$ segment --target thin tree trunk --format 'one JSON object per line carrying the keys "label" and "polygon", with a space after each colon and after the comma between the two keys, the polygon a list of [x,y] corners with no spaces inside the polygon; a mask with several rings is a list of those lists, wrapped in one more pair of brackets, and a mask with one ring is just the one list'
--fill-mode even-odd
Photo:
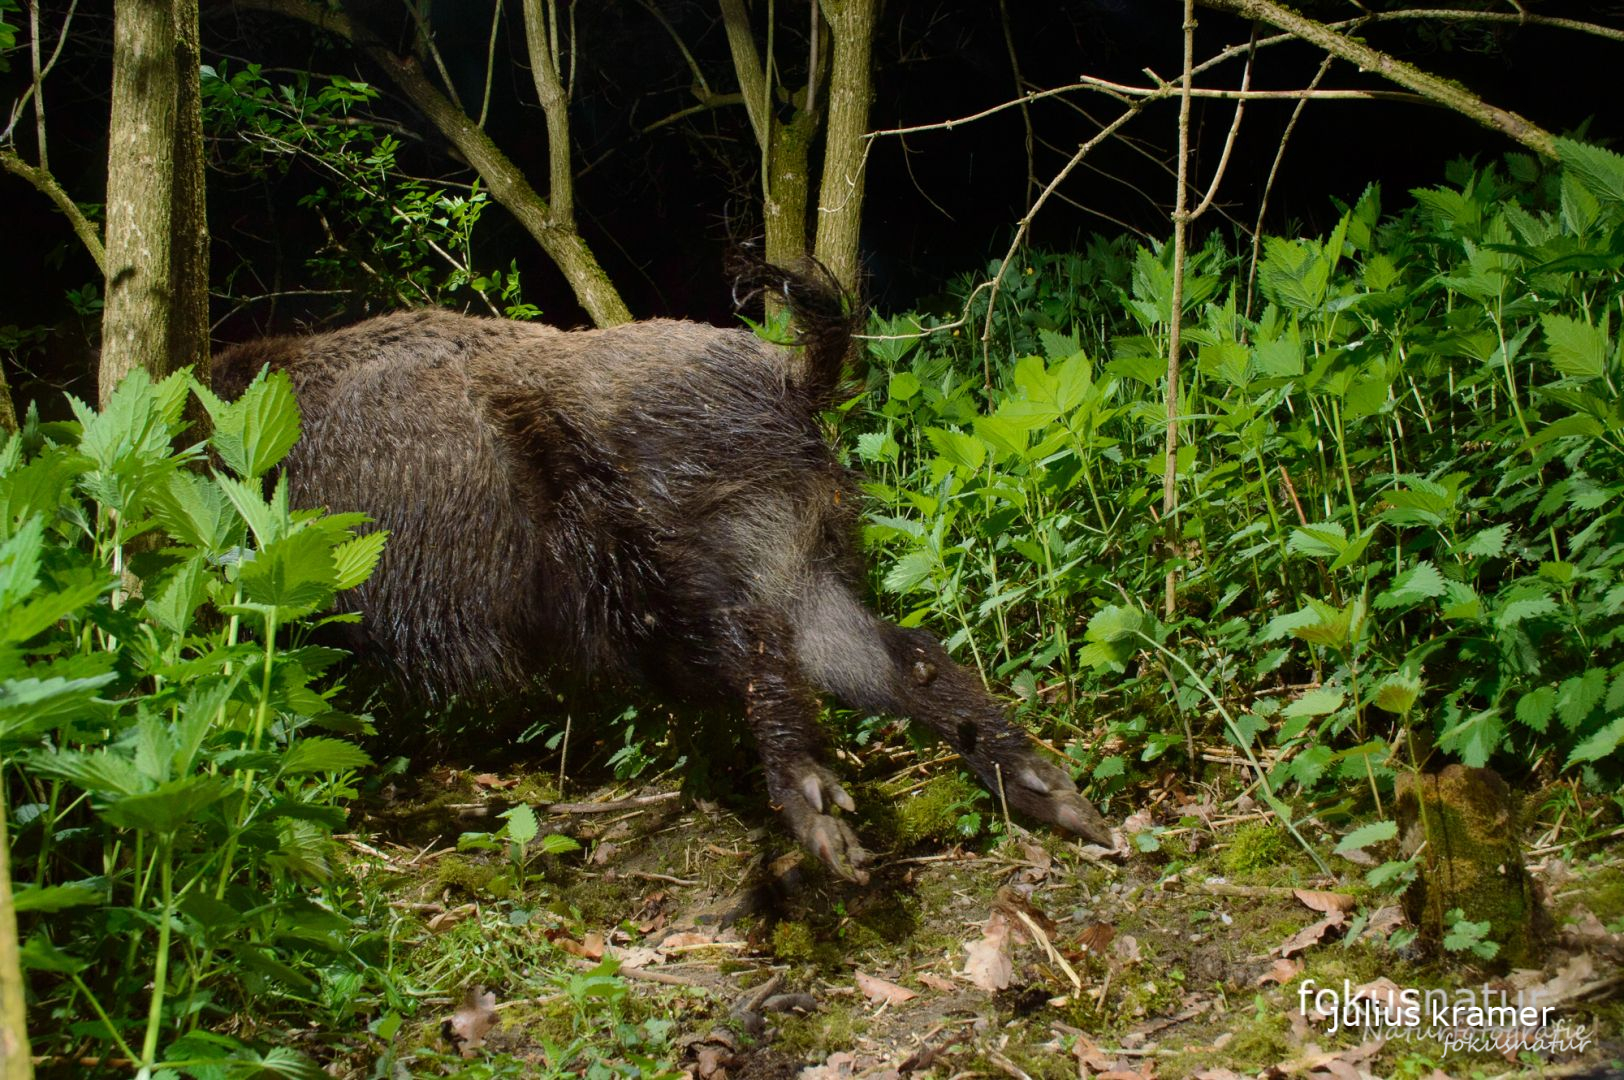
{"label": "thin tree trunk", "polygon": [[176,164],[174,139],[177,98],[173,5],[167,0],[118,0],[114,9],[114,52],[106,214],[107,270],[98,389],[103,406],[124,376],[139,367],[158,374],[172,369],[168,354],[172,301],[172,198]]}
{"label": "thin tree trunk", "polygon": [[238,0],[239,6],[278,13],[326,29],[354,43],[373,60],[476,171],[493,198],[511,212],[564,275],[580,303],[598,327],[632,321],[632,315],[588,245],[571,224],[559,223],[550,205],[482,129],[428,79],[415,59],[399,56],[343,14],[332,12],[307,0]]}
{"label": "thin tree trunk", "polygon": [[574,228],[573,197],[573,178],[567,96],[561,80],[556,58],[560,44],[556,39],[557,17],[555,0],[524,0],[523,11],[529,57],[534,84],[545,116],[548,136],[549,178],[548,201],[552,220],[556,226]]}
{"label": "thin tree trunk", "polygon": [[[26,1025],[25,988],[20,966],[18,939],[9,865],[9,842],[6,825],[6,810],[4,798],[0,796],[0,1080],[31,1080],[33,1074],[31,1054]],[[9,411],[9,396],[5,405]]]}
{"label": "thin tree trunk", "polygon": [[827,123],[816,231],[815,255],[847,290],[857,291],[859,268],[859,239],[864,186],[869,108],[872,98],[871,57],[878,0],[822,0],[822,9],[832,29],[832,62],[827,103]]}
{"label": "thin tree trunk", "polygon": [[[1194,0],[1184,0],[1184,51],[1178,132],[1177,192],[1173,215],[1174,233],[1173,271],[1165,404],[1166,416],[1162,514],[1169,559],[1177,557],[1181,547],[1177,519],[1177,479],[1178,421],[1181,337],[1187,233],[1189,221],[1188,196],[1189,129],[1194,41]],[[1164,587],[1164,618],[1170,622],[1176,610],[1177,573],[1169,567]]]}
{"label": "thin tree trunk", "polygon": [[[192,365],[196,377],[206,386],[210,382],[209,235],[206,212],[200,76],[201,62],[198,26],[198,0],[173,0],[175,42],[176,97],[171,237],[171,288],[173,300],[168,340],[168,363],[173,366]],[[195,424],[208,415],[199,406],[192,418]]]}

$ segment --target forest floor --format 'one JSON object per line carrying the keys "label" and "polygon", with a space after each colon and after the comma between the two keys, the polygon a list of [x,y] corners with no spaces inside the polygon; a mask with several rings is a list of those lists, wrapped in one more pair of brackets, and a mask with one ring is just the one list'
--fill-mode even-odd
{"label": "forest floor", "polygon": [[[1591,841],[1529,828],[1529,868],[1552,919],[1536,968],[1478,967],[1468,948],[1429,951],[1412,939],[1400,902],[1365,885],[1365,867],[1330,854],[1337,836],[1311,827],[1307,838],[1329,857],[1336,876],[1326,878],[1271,816],[1244,796],[1167,779],[1140,793],[1117,852],[1011,826],[997,841],[954,837],[973,789],[945,763],[858,790],[859,832],[879,852],[865,887],[834,880],[739,795],[740,812],[657,787],[557,794],[556,776],[438,767],[398,786],[354,821],[347,863],[374,929],[387,938],[392,1000],[356,1000],[354,1031],[301,1030],[292,1038],[336,1076],[696,1077],[700,1080],[894,1080],[901,1076],[1016,1078],[1307,1077],[1624,1076],[1624,856],[1611,825]],[[1449,1044],[1428,1021],[1369,1040],[1316,1011],[1408,990],[1460,992],[1486,987],[1551,1008],[1540,1045],[1532,1028],[1492,1049]],[[573,836],[581,851],[514,859],[511,846],[458,851],[459,835],[500,829],[503,811],[522,803],[538,807],[541,832]]]}

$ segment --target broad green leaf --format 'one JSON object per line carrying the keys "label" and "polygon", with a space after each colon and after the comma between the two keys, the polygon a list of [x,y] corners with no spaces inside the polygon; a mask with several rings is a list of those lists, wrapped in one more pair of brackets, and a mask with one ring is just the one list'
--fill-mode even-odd
{"label": "broad green leaf", "polygon": [[498,815],[507,821],[506,827],[509,838],[520,845],[527,844],[539,835],[539,824],[534,811],[529,805],[521,803]]}
{"label": "broad green leaf", "polygon": [[192,776],[174,780],[143,793],[119,797],[100,808],[102,814],[111,824],[157,834],[171,833],[189,821],[202,809],[224,797],[230,789],[230,783],[222,777]]}
{"label": "broad green leaf", "polygon": [[331,537],[316,528],[304,528],[274,541],[257,552],[254,558],[242,566],[239,575],[245,598],[252,603],[276,607],[282,620],[309,614],[332,598],[337,582],[337,568],[334,563]]}
{"label": "broad green leaf", "polygon": [[549,834],[541,839],[541,851],[545,854],[551,855],[568,854],[581,850],[581,845],[573,838],[559,834]]}
{"label": "broad green leaf", "polygon": [[1347,548],[1346,530],[1338,523],[1328,522],[1302,526],[1293,530],[1288,540],[1288,551],[1316,558],[1336,558]]}
{"label": "broad green leaf", "polygon": [[1532,596],[1510,600],[1500,608],[1495,617],[1496,626],[1503,629],[1515,625],[1528,619],[1554,614],[1558,611],[1557,603],[1549,596]]}
{"label": "broad green leaf", "polygon": [[1605,695],[1608,671],[1598,668],[1592,668],[1580,675],[1566,679],[1557,687],[1555,704],[1556,714],[1568,731],[1575,732]]}
{"label": "broad green leaf", "polygon": [[1441,749],[1459,756],[1463,763],[1472,767],[1483,767],[1499,747],[1504,737],[1504,727],[1497,710],[1492,708],[1474,714],[1449,727],[1440,735],[1438,744]]}
{"label": "broad green leaf", "polygon": [[295,775],[307,773],[328,773],[360,768],[373,764],[367,752],[352,743],[324,736],[313,736],[298,740],[283,756],[280,770],[285,775]]}
{"label": "broad green leaf", "polygon": [[1373,604],[1379,609],[1386,609],[1409,606],[1427,599],[1443,596],[1446,591],[1445,579],[1431,562],[1422,560],[1396,578],[1390,588],[1377,596]]}
{"label": "broad green leaf", "polygon": [[1509,524],[1502,524],[1478,531],[1460,550],[1463,555],[1474,558],[1482,558],[1498,556],[1504,552],[1510,529]]}
{"label": "broad green leaf", "polygon": [[902,371],[891,374],[888,387],[888,396],[890,400],[901,402],[910,400],[918,394],[922,387],[920,381],[916,375],[909,371]]}
{"label": "broad green leaf", "polygon": [[1613,720],[1576,746],[1569,756],[1566,767],[1571,769],[1576,764],[1598,761],[1613,754],[1624,739],[1624,716]]}
{"label": "broad green leaf", "polygon": [[911,592],[930,579],[934,563],[929,551],[916,550],[901,557],[886,574],[882,582],[882,589],[887,592],[902,595]]}
{"label": "broad green leaf", "polygon": [[1392,840],[1397,836],[1398,828],[1393,821],[1379,821],[1355,829],[1342,838],[1335,848],[1337,854],[1344,855],[1357,850],[1361,850],[1374,844]]}
{"label": "broad green leaf", "polygon": [[1557,693],[1554,687],[1542,686],[1522,695],[1516,703],[1515,716],[1518,722],[1540,733],[1544,733],[1555,710],[1557,699]]}
{"label": "broad green leaf", "polygon": [[1557,143],[1564,174],[1576,177],[1587,192],[1615,206],[1624,205],[1624,157],[1605,149],[1566,138],[1558,138]]}
{"label": "broad green leaf", "polygon": [[931,427],[924,429],[926,436],[941,456],[955,466],[972,472],[979,469],[985,458],[986,446],[972,434]]}
{"label": "broad green leaf", "polygon": [[1332,687],[1322,687],[1306,693],[1286,706],[1282,711],[1282,715],[1288,717],[1311,717],[1327,715],[1342,707],[1346,699],[1344,692],[1340,689]]}
{"label": "broad green leaf", "polygon": [[90,880],[38,887],[25,883],[18,883],[13,894],[14,909],[19,913],[32,911],[53,912],[72,907],[99,905],[107,900],[107,885],[105,879]]}
{"label": "broad green leaf", "polygon": [[379,530],[355,537],[334,547],[332,555],[336,570],[335,590],[342,591],[357,587],[369,578],[382,555],[388,535],[387,530]]}
{"label": "broad green leaf", "polygon": [[1417,677],[1395,672],[1387,677],[1378,688],[1373,704],[1385,711],[1401,715],[1406,714],[1412,709],[1422,690],[1421,680]]}
{"label": "broad green leaf", "polygon": [[1583,380],[1600,378],[1605,375],[1609,344],[1605,327],[1596,327],[1556,313],[1547,313],[1541,317],[1549,355],[1553,365],[1563,376]]}

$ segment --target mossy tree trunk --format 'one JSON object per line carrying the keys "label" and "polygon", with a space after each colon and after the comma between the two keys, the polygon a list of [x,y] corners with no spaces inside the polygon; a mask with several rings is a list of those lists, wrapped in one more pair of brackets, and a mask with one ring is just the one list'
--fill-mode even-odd
{"label": "mossy tree trunk", "polygon": [[866,159],[866,135],[872,94],[872,48],[878,0],[822,0],[821,9],[831,28],[832,58],[828,95],[826,136],[817,213],[815,255],[845,288],[855,293],[858,287],[860,230]]}
{"label": "mossy tree trunk", "polygon": [[207,280],[207,232],[204,214],[196,0],[118,0],[114,9],[114,57],[106,209],[106,280],[98,390],[104,405],[120,380],[138,367],[159,377],[185,364],[206,364],[208,351]]}

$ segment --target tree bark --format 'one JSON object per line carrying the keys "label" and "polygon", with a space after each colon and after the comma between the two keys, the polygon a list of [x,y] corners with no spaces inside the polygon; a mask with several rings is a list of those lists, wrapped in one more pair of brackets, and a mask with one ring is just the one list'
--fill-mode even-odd
{"label": "tree bark", "polygon": [[545,116],[548,135],[549,179],[548,201],[551,219],[556,226],[574,228],[573,197],[573,173],[567,96],[561,80],[556,57],[560,43],[556,38],[557,20],[555,0],[524,0],[523,9],[528,51],[534,84]]}
{"label": "tree bark", "polygon": [[598,327],[632,321],[632,315],[588,245],[571,223],[559,223],[550,205],[480,127],[431,83],[415,59],[399,56],[342,13],[331,12],[307,0],[238,0],[239,6],[278,13],[323,28],[352,42],[373,60],[477,172],[493,198],[511,212],[565,276],[580,303]]}
{"label": "tree bark", "polygon": [[859,242],[866,159],[868,116],[872,95],[871,59],[878,0],[822,0],[822,10],[832,30],[832,61],[827,102],[827,122],[816,231],[815,255],[848,291],[857,292],[859,269]]}
{"label": "tree bark", "polygon": [[114,11],[114,52],[106,214],[107,270],[98,389],[104,407],[121,379],[138,366],[156,374],[172,370],[169,349],[173,291],[172,236],[177,98],[173,4],[167,0],[117,0]]}
{"label": "tree bark", "polygon": [[[205,385],[210,383],[209,235],[206,211],[200,75],[201,63],[198,22],[198,0],[172,0],[175,38],[176,98],[170,264],[173,302],[168,340],[168,363],[174,367],[191,365],[197,379]],[[193,425],[207,416],[200,405],[194,405]]]}
{"label": "tree bark", "polygon": [[1203,6],[1266,22],[1332,54],[1378,74],[1525,145],[1546,158],[1557,159],[1555,136],[1519,115],[1490,104],[1458,85],[1390,56],[1270,0],[1198,0]]}
{"label": "tree bark", "polygon": [[31,1054],[26,1025],[25,988],[20,966],[18,939],[9,865],[9,846],[4,798],[0,796],[0,1080],[31,1080],[33,1074]]}

